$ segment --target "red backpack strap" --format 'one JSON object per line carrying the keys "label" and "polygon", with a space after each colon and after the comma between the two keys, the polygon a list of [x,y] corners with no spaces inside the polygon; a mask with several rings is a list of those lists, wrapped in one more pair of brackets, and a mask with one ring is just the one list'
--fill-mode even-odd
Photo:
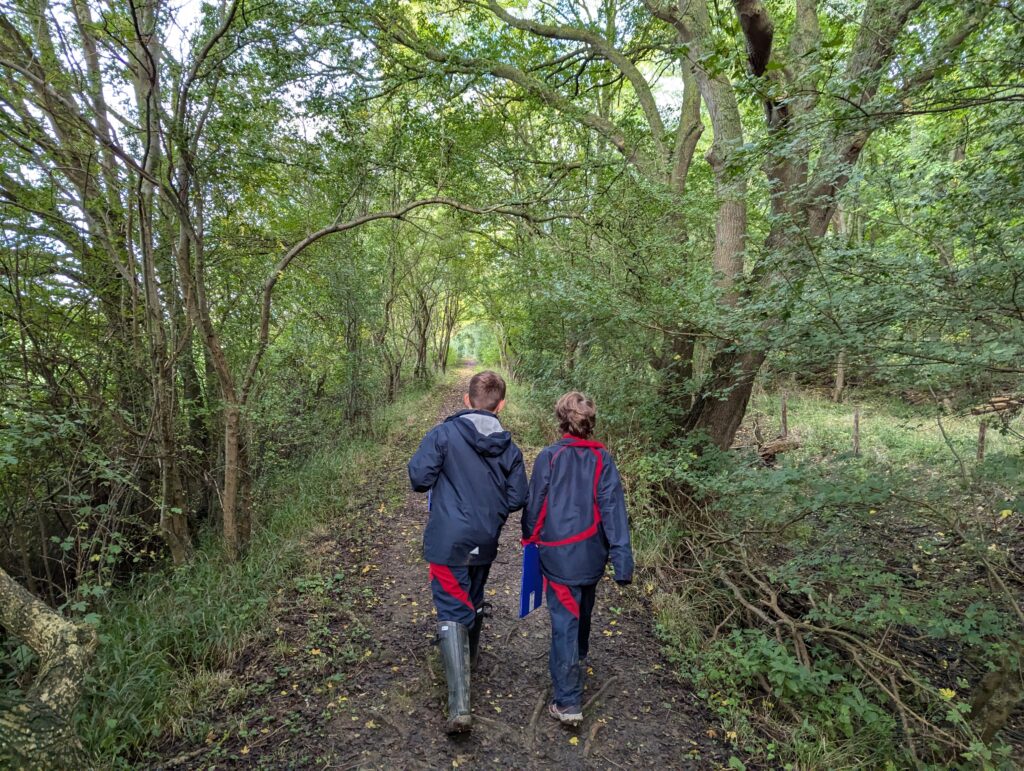
{"label": "red backpack strap", "polygon": [[556,541],[541,541],[540,536],[547,514],[549,496],[545,496],[538,519],[530,538],[521,540],[523,545],[533,543],[543,546],[554,547],[567,545],[585,540],[596,535],[601,521],[598,500],[598,486],[601,473],[603,469],[603,457],[600,451],[605,445],[595,441],[582,439],[566,435],[572,441],[568,444],[562,446],[552,457],[550,464],[552,470],[556,458],[564,450],[571,447],[588,448],[596,457],[596,465],[593,483],[593,521],[587,529],[570,537]]}

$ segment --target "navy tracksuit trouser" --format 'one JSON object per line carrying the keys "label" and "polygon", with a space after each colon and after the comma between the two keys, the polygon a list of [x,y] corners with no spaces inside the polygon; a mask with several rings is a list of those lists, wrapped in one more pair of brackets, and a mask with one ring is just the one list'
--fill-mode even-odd
{"label": "navy tracksuit trouser", "polygon": [[483,605],[485,584],[489,574],[490,564],[473,566],[449,566],[430,563],[429,571],[433,601],[437,612],[438,621],[454,621],[470,628],[474,625]]}
{"label": "navy tracksuit trouser", "polygon": [[592,614],[594,606],[597,585],[571,586],[556,583],[548,580],[546,596],[551,622],[551,645],[549,657],[549,667],[553,683],[555,704],[560,707],[582,707],[584,672],[580,661],[588,656]]}

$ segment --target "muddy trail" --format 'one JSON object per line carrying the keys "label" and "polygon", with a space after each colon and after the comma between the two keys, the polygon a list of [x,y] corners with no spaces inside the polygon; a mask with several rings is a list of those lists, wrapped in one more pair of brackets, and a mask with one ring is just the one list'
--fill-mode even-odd
{"label": "muddy trail", "polygon": [[[165,768],[320,768],[343,769],[483,768],[724,768],[734,753],[713,716],[663,658],[640,590],[635,586],[623,591],[607,578],[599,587],[585,695],[585,721],[576,729],[560,726],[545,713],[549,696],[547,611],[542,608],[523,620],[517,618],[520,559],[518,513],[511,516],[486,589],[491,611],[483,634],[479,666],[472,674],[473,732],[450,738],[443,733],[446,688],[434,639],[435,621],[420,541],[427,514],[425,496],[408,492],[405,463],[427,427],[460,408],[465,376],[446,395],[436,414],[410,424],[347,505],[366,526],[316,534],[308,546],[317,571],[283,592],[276,603],[274,632],[245,651],[225,678],[224,694],[214,710],[201,717],[210,728],[202,739],[180,739],[163,748],[154,766]],[[530,468],[539,448],[523,447]]]}

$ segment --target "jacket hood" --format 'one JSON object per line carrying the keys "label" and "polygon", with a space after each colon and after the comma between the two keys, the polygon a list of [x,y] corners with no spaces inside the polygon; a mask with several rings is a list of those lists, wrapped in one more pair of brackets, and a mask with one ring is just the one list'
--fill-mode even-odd
{"label": "jacket hood", "polygon": [[471,446],[481,455],[493,457],[501,455],[511,443],[511,434],[503,428],[494,414],[483,410],[463,410],[447,418],[445,422],[451,422]]}

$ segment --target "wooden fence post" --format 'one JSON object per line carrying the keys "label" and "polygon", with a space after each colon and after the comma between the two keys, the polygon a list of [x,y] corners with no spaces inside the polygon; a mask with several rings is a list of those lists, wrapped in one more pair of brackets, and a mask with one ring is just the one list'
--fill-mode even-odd
{"label": "wooden fence post", "polygon": [[860,455],[860,408],[855,406],[853,421],[853,453],[856,458]]}
{"label": "wooden fence post", "polygon": [[781,398],[781,437],[784,439],[788,437],[788,411],[787,396],[786,392],[783,392]]}
{"label": "wooden fence post", "polygon": [[985,451],[985,445],[987,425],[985,421],[983,420],[979,422],[977,446],[977,452],[976,457],[978,462],[984,461]]}

